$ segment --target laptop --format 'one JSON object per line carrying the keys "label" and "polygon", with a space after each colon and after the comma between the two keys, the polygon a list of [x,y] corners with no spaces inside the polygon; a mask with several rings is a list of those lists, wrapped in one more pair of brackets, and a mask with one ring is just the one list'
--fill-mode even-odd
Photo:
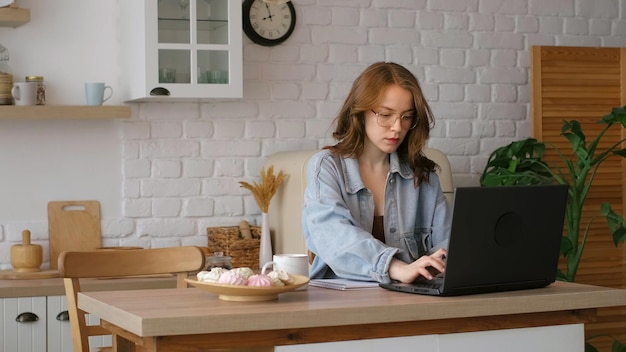
{"label": "laptop", "polygon": [[455,188],[453,204],[453,216],[446,260],[446,269],[444,274],[440,274],[432,280],[419,279],[410,284],[397,282],[379,285],[383,288],[396,291],[429,295],[445,296],[464,295],[545,287],[555,282],[568,193],[568,185],[550,185],[477,187]]}

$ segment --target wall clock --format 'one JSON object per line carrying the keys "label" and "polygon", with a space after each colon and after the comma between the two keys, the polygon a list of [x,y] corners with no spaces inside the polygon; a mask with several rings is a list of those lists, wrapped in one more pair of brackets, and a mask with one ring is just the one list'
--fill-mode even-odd
{"label": "wall clock", "polygon": [[247,36],[255,43],[266,46],[272,46],[277,45],[285,41],[292,33],[295,27],[296,21],[296,14],[292,1],[286,2],[282,4],[269,3],[262,0],[244,0],[242,7],[243,19],[243,29]]}

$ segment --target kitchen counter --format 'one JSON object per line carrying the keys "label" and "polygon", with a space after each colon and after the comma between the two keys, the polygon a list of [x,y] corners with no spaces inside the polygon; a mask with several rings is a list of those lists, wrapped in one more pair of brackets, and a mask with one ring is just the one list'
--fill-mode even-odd
{"label": "kitchen counter", "polygon": [[[65,291],[62,278],[49,278],[47,279],[0,280],[0,298],[30,297],[41,296],[52,296],[65,295]],[[135,290],[159,288],[176,288],[176,279],[172,276],[157,276],[153,277],[114,279],[85,279],[81,281],[81,285],[85,291],[127,290]]]}

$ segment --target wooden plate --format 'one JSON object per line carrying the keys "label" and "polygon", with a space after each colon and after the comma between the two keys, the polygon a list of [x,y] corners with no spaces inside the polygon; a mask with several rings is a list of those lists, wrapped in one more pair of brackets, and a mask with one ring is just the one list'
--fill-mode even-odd
{"label": "wooden plate", "polygon": [[293,275],[295,279],[295,283],[290,285],[282,286],[259,287],[245,286],[240,286],[216,283],[200,281],[186,277],[185,281],[191,285],[209,292],[214,293],[219,295],[219,299],[229,301],[266,301],[278,299],[278,294],[291,291],[299,288],[309,283],[309,278],[301,275]]}

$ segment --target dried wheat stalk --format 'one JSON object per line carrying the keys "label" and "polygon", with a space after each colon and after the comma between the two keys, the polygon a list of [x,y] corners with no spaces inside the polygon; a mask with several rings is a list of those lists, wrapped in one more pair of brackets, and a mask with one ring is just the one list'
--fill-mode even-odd
{"label": "dried wheat stalk", "polygon": [[287,176],[282,170],[275,177],[273,165],[270,165],[266,172],[264,167],[261,171],[261,183],[259,184],[254,181],[252,185],[246,182],[240,181],[241,188],[245,188],[251,191],[259,207],[263,213],[267,213],[269,208],[270,202],[278,188]]}

